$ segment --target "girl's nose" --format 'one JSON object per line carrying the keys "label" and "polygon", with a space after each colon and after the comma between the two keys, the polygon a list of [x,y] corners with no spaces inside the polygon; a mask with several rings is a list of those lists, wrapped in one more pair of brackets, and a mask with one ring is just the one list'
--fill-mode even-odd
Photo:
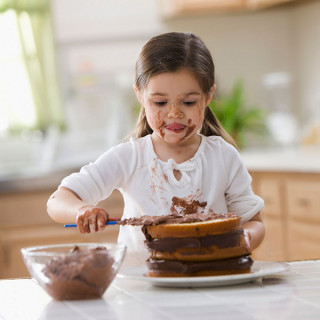
{"label": "girl's nose", "polygon": [[173,104],[174,105],[170,105],[169,109],[168,114],[167,113],[168,118],[183,118],[184,114],[183,113],[177,106]]}

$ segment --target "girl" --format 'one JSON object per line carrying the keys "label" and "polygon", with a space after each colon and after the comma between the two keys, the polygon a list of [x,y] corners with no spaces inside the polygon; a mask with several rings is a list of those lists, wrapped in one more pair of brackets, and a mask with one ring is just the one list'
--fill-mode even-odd
{"label": "girl", "polygon": [[[135,92],[141,105],[141,110],[137,126],[130,141],[111,148],[93,163],[83,167],[79,173],[74,173],[64,179],[58,189],[50,198],[47,205],[48,214],[57,222],[65,223],[75,221],[81,234],[103,230],[107,220],[115,220],[103,209],[96,206],[99,201],[108,197],[114,189],[119,189],[123,196],[125,204],[123,218],[138,217],[144,215],[160,215],[169,214],[175,198],[188,203],[207,203],[201,211],[220,213],[234,212],[240,216],[251,249],[255,249],[261,242],[264,236],[264,228],[260,214],[263,207],[263,201],[251,191],[251,178],[243,163],[232,139],[224,130],[208,106],[215,91],[214,66],[210,52],[203,42],[196,36],[190,33],[178,33],[174,32],[160,35],[149,40],[143,47],[136,64]],[[125,244],[131,252],[144,250],[144,236],[139,227],[120,227],[118,242]]]}

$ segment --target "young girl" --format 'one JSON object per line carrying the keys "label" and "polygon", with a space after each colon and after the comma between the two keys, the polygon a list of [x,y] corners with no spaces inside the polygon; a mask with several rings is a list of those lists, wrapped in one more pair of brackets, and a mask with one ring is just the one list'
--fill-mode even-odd
{"label": "young girl", "polygon": [[[50,198],[47,205],[48,214],[57,222],[65,223],[75,221],[81,234],[103,230],[107,220],[115,220],[103,209],[96,206],[98,202],[108,197],[114,189],[120,190],[124,199],[123,219],[146,215],[162,215],[170,213],[173,198],[191,202],[193,201],[206,202],[205,208],[200,208],[205,212],[225,213],[233,212],[242,217],[242,224],[247,236],[249,246],[254,249],[260,244],[264,236],[264,228],[260,214],[263,207],[263,200],[252,193],[251,178],[244,165],[232,139],[224,130],[208,106],[215,91],[214,64],[209,50],[199,38],[191,33],[173,33],[161,34],[149,40],[143,47],[136,64],[135,92],[141,105],[141,110],[137,126],[130,141],[111,148],[93,163],[83,167],[79,173],[74,173],[64,179],[58,189]],[[126,245],[131,252],[144,250],[144,237],[140,227],[125,226],[120,228],[118,242]]]}

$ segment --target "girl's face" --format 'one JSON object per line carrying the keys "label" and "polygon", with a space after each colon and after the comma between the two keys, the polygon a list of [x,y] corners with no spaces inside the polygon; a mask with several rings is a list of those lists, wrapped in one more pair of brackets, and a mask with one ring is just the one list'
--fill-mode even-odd
{"label": "girl's face", "polygon": [[215,85],[207,96],[203,92],[197,80],[191,72],[186,69],[182,69],[176,72],[166,72],[152,77],[147,85],[143,90],[135,89],[138,99],[145,110],[148,123],[153,131],[153,137],[157,139],[161,137],[166,143],[177,144],[188,141],[193,142],[192,138],[198,137],[196,134],[201,127],[204,119],[204,112],[206,107],[211,101],[215,89]]}

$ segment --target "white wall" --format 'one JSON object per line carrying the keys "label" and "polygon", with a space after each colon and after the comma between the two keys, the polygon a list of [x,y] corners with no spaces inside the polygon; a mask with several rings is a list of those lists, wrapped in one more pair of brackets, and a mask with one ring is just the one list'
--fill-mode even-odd
{"label": "white wall", "polygon": [[292,107],[302,125],[313,119],[320,119],[320,1],[299,1],[295,5],[278,7],[250,13],[210,14],[173,20],[169,20],[165,23],[167,30],[192,31],[200,35],[212,51],[216,66],[218,87],[223,92],[230,90],[234,81],[239,77],[244,78],[246,94],[249,103],[267,107],[270,102],[262,85],[262,79],[265,74],[273,72],[288,72],[293,76],[292,91]]}
{"label": "white wall", "polygon": [[293,18],[295,22],[295,34],[296,36],[293,50],[296,50],[297,58],[297,63],[296,76],[299,80],[299,110],[302,117],[312,118],[315,116],[320,121],[320,1],[314,1],[300,7],[294,11]]}
{"label": "white wall", "polygon": [[294,72],[294,52],[291,51],[292,46],[293,30],[292,25],[291,12],[287,9],[273,9],[251,13],[213,14],[200,17],[193,17],[181,19],[174,21],[168,21],[167,26],[169,29],[182,31],[190,30],[197,34],[205,41],[212,53],[216,67],[217,89],[223,92],[229,92],[235,80],[240,78],[244,80],[246,96],[249,103],[267,107],[268,101],[264,95],[262,84],[262,79],[265,74],[272,72]]}
{"label": "white wall", "polygon": [[256,12],[213,14],[208,14],[168,20],[161,19],[156,0],[110,0],[106,1],[96,0],[52,0],[57,43],[62,74],[62,81],[64,88],[70,86],[70,75],[79,72],[79,65],[85,61],[91,61],[96,72],[113,80],[120,72],[127,80],[126,85],[130,91],[133,82],[134,62],[142,44],[153,35],[167,31],[191,31],[197,34],[205,41],[212,52],[215,61],[218,90],[222,92],[229,91],[237,78],[244,79],[246,98],[249,104],[268,108],[270,102],[262,85],[262,79],[265,74],[272,72],[288,72],[293,76],[292,95],[293,100],[292,108],[303,124],[318,112],[320,105],[320,1],[302,1],[293,6],[282,6]]}
{"label": "white wall", "polygon": [[155,1],[143,0],[130,1],[126,0],[110,0],[106,1],[96,0],[51,0],[60,72],[60,80],[63,93],[68,127],[76,140],[81,140],[90,145],[96,141],[96,137],[105,135],[105,144],[101,147],[109,147],[115,144],[133,128],[133,120],[130,113],[132,104],[136,102],[133,89],[135,61],[140,49],[147,39],[158,33],[161,29],[161,22],[158,15]]}
{"label": "white wall", "polygon": [[51,0],[52,8],[54,16],[57,41],[60,43],[65,43],[70,41],[83,40],[91,41],[97,39],[101,39],[111,38],[116,40],[117,37],[134,38],[141,34],[148,36],[152,33],[158,31],[159,25],[159,19],[157,11],[157,3],[153,0],[93,0]]}

